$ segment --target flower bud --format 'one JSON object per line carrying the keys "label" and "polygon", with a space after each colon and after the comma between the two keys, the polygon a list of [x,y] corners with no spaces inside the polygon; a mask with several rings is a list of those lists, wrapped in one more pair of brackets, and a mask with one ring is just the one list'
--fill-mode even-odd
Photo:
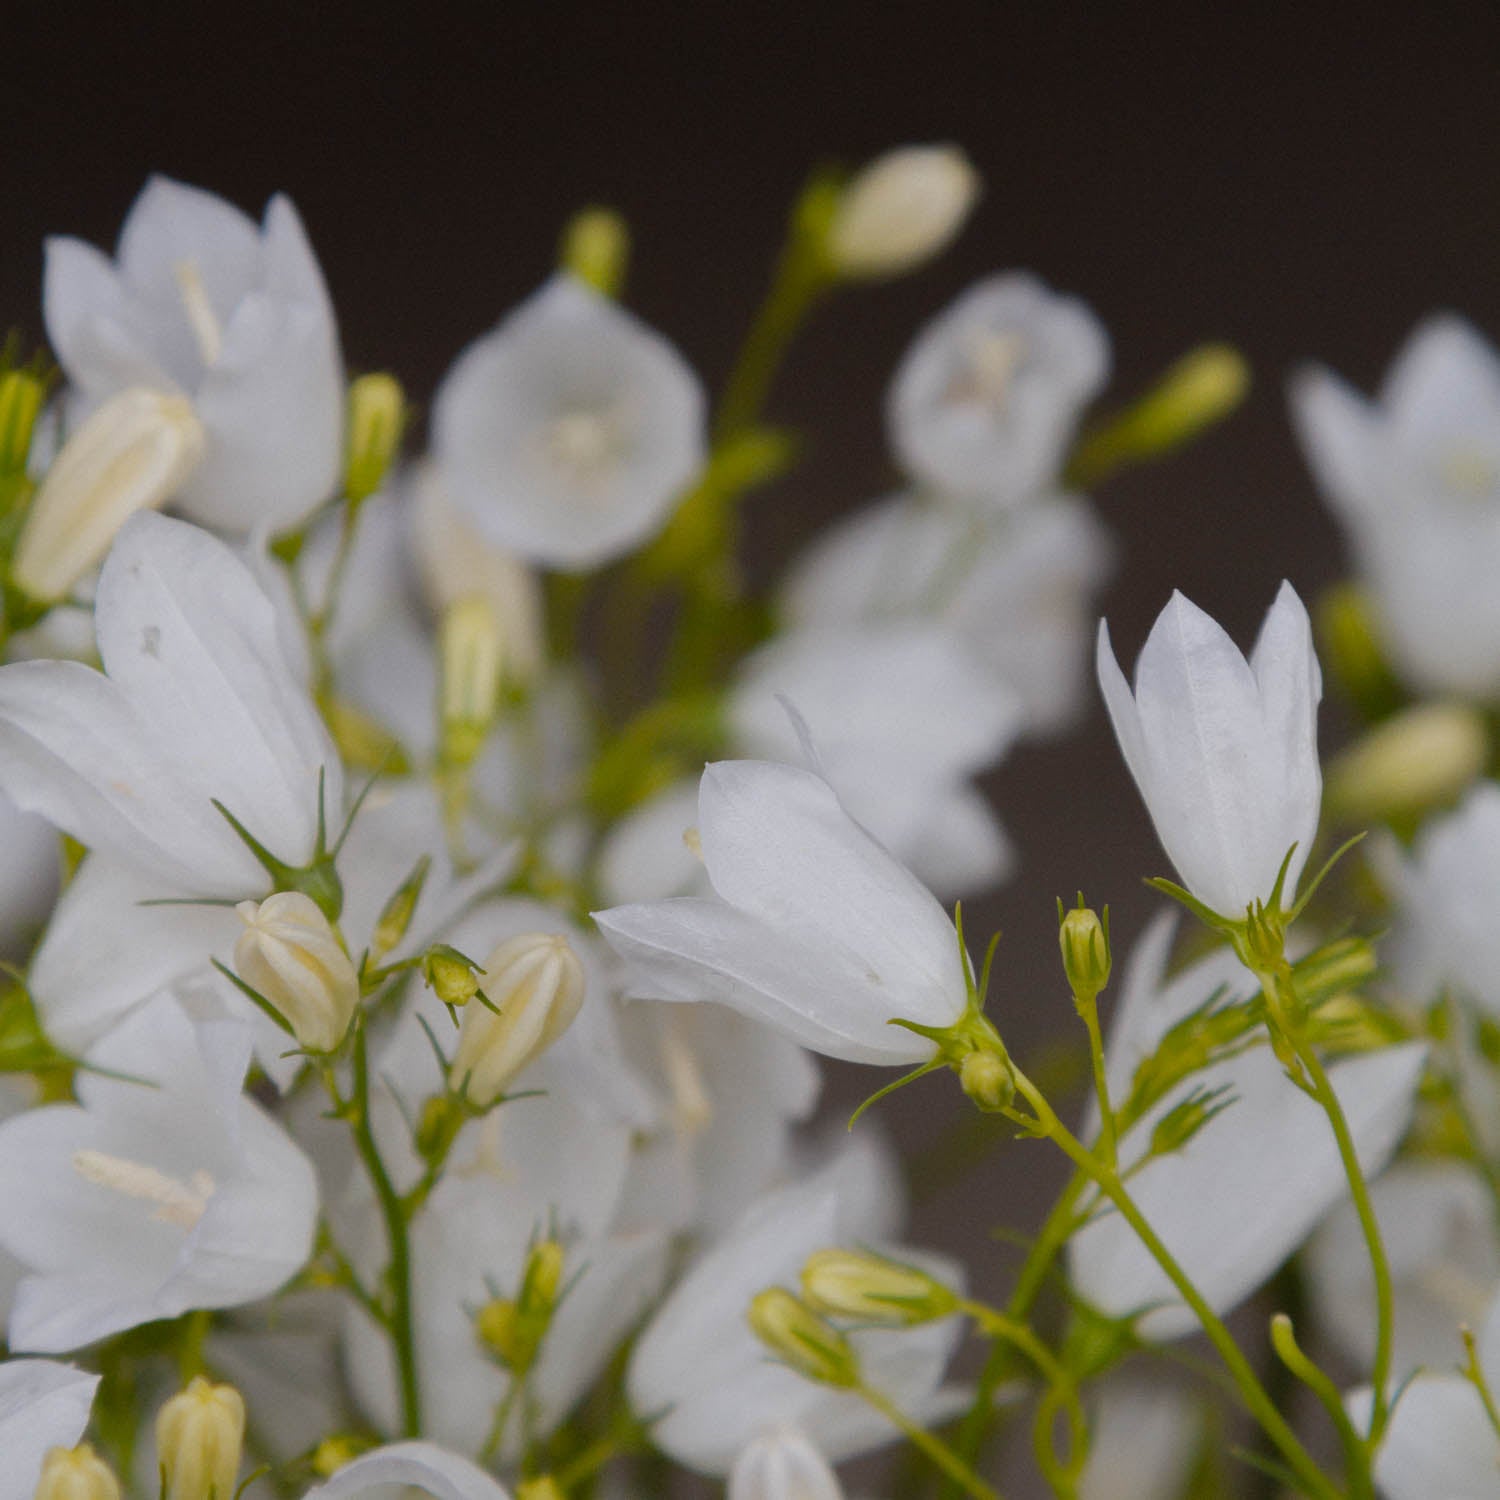
{"label": "flower bud", "polygon": [[554,1477],[548,1473],[531,1479],[522,1480],[516,1487],[516,1500],[566,1500],[565,1492]]}
{"label": "flower bud", "polygon": [[26,475],[34,430],[40,413],[45,393],[44,382],[29,370],[10,369],[0,376],[0,478],[11,478]]}
{"label": "flower bud", "polygon": [[121,1487],[109,1466],[99,1458],[87,1442],[72,1448],[51,1447],[43,1459],[39,1481],[34,1493],[34,1500],[121,1500]]}
{"label": "flower bud", "polygon": [[974,1050],[965,1056],[959,1070],[960,1084],[966,1095],[983,1111],[998,1112],[1008,1107],[1015,1096],[1015,1085],[1008,1059],[988,1050]]}
{"label": "flower bud", "polygon": [[90,416],[62,447],[42,482],[20,534],[12,567],[12,582],[27,595],[42,602],[60,598],[104,555],[124,521],[138,509],[160,507],[180,486],[202,457],[206,439],[188,399],[133,386],[111,398]]}
{"label": "flower bud", "polygon": [[424,981],[443,1005],[457,1008],[464,1006],[479,993],[481,982],[479,965],[449,945],[441,944],[432,947],[423,955],[422,970]]}
{"label": "flower bud", "polygon": [[515,1300],[495,1298],[481,1308],[475,1320],[476,1331],[482,1343],[513,1374],[522,1375],[531,1368],[551,1322],[559,1297],[564,1259],[562,1247],[555,1241],[546,1240],[533,1247],[529,1254],[519,1293]]}
{"label": "flower bud", "polygon": [[788,1290],[775,1286],[759,1293],[751,1302],[747,1317],[751,1331],[781,1360],[809,1380],[839,1387],[852,1387],[860,1383],[856,1354],[845,1336]]}
{"label": "flower bud", "polygon": [[451,766],[467,766],[474,760],[495,720],[498,706],[502,645],[498,618],[486,598],[472,594],[450,605],[443,617],[440,639],[441,673],[440,729],[442,760]]}
{"label": "flower bud", "polygon": [[372,1446],[372,1440],[363,1436],[350,1434],[338,1434],[324,1439],[317,1444],[308,1461],[312,1472],[320,1478],[329,1478],[355,1459],[369,1451]]}
{"label": "flower bud", "polygon": [[450,1074],[454,1087],[476,1106],[486,1108],[500,1098],[506,1086],[557,1039],[570,1025],[584,1001],[584,969],[564,936],[536,933],[518,936],[500,945],[488,958],[483,975],[483,987],[494,1009],[481,1005],[466,1009]]}
{"label": "flower bud", "polygon": [[240,978],[259,993],[285,1019],[299,1044],[312,1052],[332,1052],[345,1037],[360,999],[359,976],[326,916],[314,900],[303,892],[277,892],[262,902],[242,901],[235,909],[246,925],[235,944],[234,963]]}
{"label": "flower bud", "polygon": [[421,894],[430,865],[430,856],[423,855],[400,886],[387,901],[374,928],[371,941],[371,956],[377,962],[398,945],[406,934]]}
{"label": "flower bud", "polygon": [[1083,906],[1081,895],[1078,907],[1064,912],[1059,901],[1060,920],[1059,939],[1064,970],[1073,995],[1084,1002],[1094,999],[1107,986],[1111,968],[1111,957],[1106,914],[1103,923],[1093,910]]}
{"label": "flower bud", "polygon": [[1366,718],[1380,718],[1395,710],[1402,700],[1403,692],[1386,659],[1371,601],[1363,588],[1355,582],[1343,582],[1328,589],[1320,596],[1315,613],[1320,662]]}
{"label": "flower bud", "polygon": [[200,1375],[160,1409],[155,1428],[159,1461],[166,1481],[165,1500],[234,1500],[243,1446],[245,1415],[244,1400],[233,1386],[212,1384]]}
{"label": "flower bud", "polygon": [[629,230],[624,219],[617,211],[601,207],[591,207],[580,211],[571,219],[564,232],[560,257],[564,269],[602,295],[612,298],[618,296],[623,284],[630,248]]}
{"label": "flower bud", "polygon": [[406,418],[404,393],[399,382],[388,373],[374,373],[357,378],[350,386],[348,396],[348,430],[344,480],[345,495],[351,504],[357,505],[380,489],[400,445]]}
{"label": "flower bud", "polygon": [[863,168],[844,189],[828,231],[827,256],[837,273],[850,278],[878,278],[906,273],[939,254],[955,238],[977,199],[981,179],[965,155],[954,146],[909,146],[888,152]]}
{"label": "flower bud", "polygon": [[824,1315],[897,1325],[915,1325],[948,1315],[957,1305],[952,1291],[918,1268],[864,1252],[831,1249],[814,1253],[804,1264],[800,1278],[806,1303]]}
{"label": "flower bud", "polygon": [[1428,704],[1407,710],[1379,725],[1335,758],[1326,775],[1328,804],[1344,817],[1357,822],[1407,817],[1453,801],[1482,773],[1489,756],[1489,740],[1482,715],[1463,704]]}

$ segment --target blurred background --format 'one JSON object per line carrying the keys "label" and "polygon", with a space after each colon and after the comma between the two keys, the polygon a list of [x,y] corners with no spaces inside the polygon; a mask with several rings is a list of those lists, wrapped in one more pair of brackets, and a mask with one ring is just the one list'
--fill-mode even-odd
{"label": "blurred background", "polygon": [[[1113,337],[1117,375],[1104,404],[1127,400],[1191,344],[1227,338],[1248,355],[1257,381],[1246,408],[1186,453],[1113,482],[1095,498],[1118,539],[1120,567],[1103,601],[1125,661],[1173,587],[1180,587],[1247,643],[1283,575],[1310,598],[1340,570],[1337,538],[1295,449],[1285,413],[1283,378],[1301,358],[1320,357],[1368,389],[1420,315],[1447,305],[1500,334],[1500,157],[1495,126],[1500,16],[1494,5],[1359,10],[1018,4],[364,5],[10,6],[5,27],[4,235],[0,319],[40,338],[41,239],[57,231],[108,244],[146,174],[157,169],[223,193],[254,212],[279,189],[299,204],[333,292],[351,367],[393,369],[422,402],[459,348],[546,277],[565,218],[588,201],[622,209],[636,236],[626,301],[679,345],[711,385],[721,382],[764,283],[788,203],[810,166],[830,159],[854,165],[892,143],[954,140],[983,172],[986,196],[959,246],[918,276],[844,293],[823,309],[794,350],[770,414],[812,435],[804,466],[750,507],[752,563],[763,580],[826,520],[892,486],[880,411],[886,380],[916,326],[982,273],[1023,266],[1092,303]],[[991,1009],[1021,1056],[1075,1024],[1056,958],[1054,896],[1112,903],[1119,953],[1157,904],[1140,879],[1166,868],[1097,705],[1077,736],[1015,753],[987,783],[1023,856],[1017,879],[968,912],[972,933],[1004,928]],[[1013,1251],[983,1246],[993,1223],[1034,1224],[1056,1164],[1019,1142],[1002,1146],[962,1188],[942,1187],[919,1206],[914,1238],[965,1247],[981,1283],[1002,1288]],[[961,1114],[958,1090],[935,1078],[880,1107],[882,1122],[920,1150]],[[872,1087],[865,1073],[835,1080],[840,1105]]]}

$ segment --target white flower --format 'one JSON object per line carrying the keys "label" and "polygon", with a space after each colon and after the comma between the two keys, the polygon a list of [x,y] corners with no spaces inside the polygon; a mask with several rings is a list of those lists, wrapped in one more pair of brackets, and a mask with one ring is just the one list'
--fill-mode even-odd
{"label": "white flower", "polygon": [[1197,1456],[1199,1419],[1190,1398],[1172,1387],[1118,1379],[1104,1383],[1095,1399],[1091,1420],[1088,1458],[1078,1487],[1079,1500],[1152,1500],[1182,1495]]}
{"label": "white flower", "polygon": [[751,1440],[736,1457],[727,1479],[727,1500],[843,1500],[843,1491],[828,1461],[797,1427],[778,1425]]}
{"label": "white flower", "polygon": [[312,1247],[318,1200],[312,1166],[288,1136],[240,1092],[249,1056],[249,1030],[236,1021],[192,1025],[173,998],[163,995],[128,1018],[90,1052],[76,1085],[80,1104],[38,1108],[0,1124],[0,1242],[31,1270],[18,1289],[8,1328],[11,1348],[49,1352],[79,1348],[115,1332],[194,1309],[236,1306],[271,1294],[304,1264]]}
{"label": "white flower", "polygon": [[208,437],[205,457],[178,490],[177,504],[198,522],[239,532],[289,527],[331,494],[338,478],[343,432],[343,376],[333,312],[320,270],[293,204],[280,194],[270,201],[260,227],[223,199],[159,176],[150,179],[125,219],[114,261],[80,240],[56,237],[47,242],[43,305],[48,335],[61,366],[87,408],[132,385],[188,395]]}
{"label": "white flower", "polygon": [[1108,374],[1109,348],[1103,329],[1084,303],[1055,294],[1028,273],[994,275],[972,287],[923,329],[896,371],[886,402],[891,443],[905,471],[919,483],[949,497],[994,505],[1015,505],[1051,485],[1058,475],[1083,407],[1098,392]]}
{"label": "white flower", "polygon": [[412,1488],[438,1500],[509,1500],[509,1493],[497,1480],[469,1460],[429,1442],[413,1441],[384,1446],[365,1454],[343,1467],[329,1481],[308,1491],[304,1500],[356,1500],[373,1491],[375,1499]]}
{"label": "white flower", "polygon": [[709,765],[700,784],[698,834],[714,896],[633,904],[594,914],[605,939],[633,965],[632,987],[642,995],[669,1000],[717,1000],[768,1024],[812,1050],[847,1060],[895,1065],[926,1061],[934,1044],[889,1022],[898,1017],[936,1028],[956,1023],[968,1005],[965,977],[954,927],[929,892],[846,813],[828,784],[810,771],[765,762],[727,761]]}
{"label": "white flower", "polygon": [[1133,693],[1116,661],[1105,621],[1100,624],[1097,664],[1100,684],[1121,749],[1168,856],[1188,890],[1210,909],[1227,918],[1240,919],[1252,902],[1270,898],[1283,862],[1294,844],[1282,898],[1289,907],[1317,828],[1321,788],[1315,729],[1322,680],[1305,609],[1291,585],[1283,583],[1247,662],[1218,624],[1177,592],[1157,619],[1138,660]]}
{"label": "white flower", "polygon": [[1377,400],[1369,401],[1331,372],[1316,366],[1298,374],[1289,391],[1295,425],[1319,485],[1348,530],[1360,569],[1372,588],[1384,642],[1401,673],[1417,688],[1490,699],[1500,692],[1500,594],[1491,586],[1500,562],[1500,357],[1473,327],[1454,315],[1436,315],[1418,325],[1388,373]]}
{"label": "white flower", "polygon": [[[1226,1089],[1234,1101],[1179,1150],[1151,1161],[1129,1177],[1129,1190],[1143,1213],[1216,1313],[1226,1313],[1256,1289],[1305,1239],[1323,1215],[1347,1194],[1347,1181],[1327,1116],[1287,1079],[1269,1047],[1259,1046],[1194,1074],[1146,1113],[1121,1141],[1121,1167],[1129,1171],[1147,1155],[1155,1124],[1196,1089]],[[1164,980],[1173,930],[1171,913],[1148,929],[1132,956],[1106,1052],[1112,1100],[1124,1102],[1138,1062],[1152,1054],[1173,1025],[1212,999],[1249,998],[1259,986],[1225,949]],[[1143,1315],[1136,1327],[1149,1340],[1171,1340],[1196,1330],[1196,1319],[1125,1221],[1112,1210],[1092,1220],[1069,1243],[1072,1283],[1085,1298],[1110,1316]],[[1425,1057],[1425,1047],[1410,1043],[1332,1063],[1328,1074],[1347,1116],[1361,1166],[1370,1177],[1384,1165],[1406,1130]]]}
{"label": "white flower", "polygon": [[981,189],[979,175],[962,151],[953,146],[909,146],[887,152],[860,170],[845,188],[828,234],[827,253],[838,273],[855,278],[894,276],[913,269],[940,253],[952,242],[970,213]]}
{"label": "white flower", "polygon": [[70,1448],[82,1439],[100,1376],[48,1360],[16,1359],[0,1363],[0,1500],[33,1500],[45,1456],[52,1448]]}
{"label": "white flower", "polygon": [[360,978],[327,918],[310,896],[295,891],[274,893],[261,902],[240,902],[235,911],[245,925],[235,944],[234,966],[240,977],[272,1004],[289,1025],[300,1047],[331,1053],[346,1034],[360,998]]}
{"label": "white flower", "polygon": [[569,276],[557,275],[531,299],[460,354],[433,399],[433,449],[444,483],[456,505],[488,540],[531,561],[577,570],[593,568],[633,548],[661,525],[705,461],[705,396],[695,375],[672,346],[620,307]]}
{"label": "white flower", "polygon": [[0,953],[14,958],[46,918],[57,892],[58,842],[55,831],[44,819],[19,811],[9,799],[0,794]]}
{"label": "white flower", "polygon": [[983,517],[913,495],[899,493],[865,508],[829,529],[794,563],[783,586],[781,604],[790,624],[835,626],[898,619],[938,619],[952,627],[1023,702],[1026,733],[1049,734],[1071,726],[1082,706],[1093,595],[1110,570],[1109,538],[1084,499],[1059,495]]}

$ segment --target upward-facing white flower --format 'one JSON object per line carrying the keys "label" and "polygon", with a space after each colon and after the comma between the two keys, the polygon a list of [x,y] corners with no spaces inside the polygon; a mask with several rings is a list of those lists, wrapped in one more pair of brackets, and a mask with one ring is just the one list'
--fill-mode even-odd
{"label": "upward-facing white flower", "polygon": [[0,1500],[32,1500],[47,1452],[54,1448],[70,1448],[82,1439],[100,1377],[51,1360],[17,1359],[0,1363]]}
{"label": "upward-facing white flower", "polygon": [[207,438],[207,452],[177,492],[177,505],[198,521],[238,532],[289,527],[331,494],[337,480],[342,440],[343,376],[333,312],[322,275],[296,210],[283,195],[271,199],[260,227],[230,204],[210,193],[159,176],[149,179],[124,222],[114,260],[76,238],[48,240],[43,297],[47,331],[59,362],[86,408],[132,385],[190,396]]}
{"label": "upward-facing white flower", "polygon": [[451,367],[433,401],[433,449],[442,477],[455,503],[491,541],[529,560],[576,570],[594,567],[628,550],[659,527],[704,462],[706,400],[698,379],[672,346],[626,311],[570,276],[558,275],[489,333],[472,343]]}
{"label": "upward-facing white flower", "polygon": [[1231,919],[1241,918],[1252,901],[1269,899],[1288,851],[1297,846],[1287,867],[1284,894],[1289,904],[1316,831],[1322,791],[1315,728],[1322,683],[1306,611],[1291,585],[1283,583],[1247,662],[1219,624],[1177,592],[1158,618],[1137,661],[1133,694],[1114,656],[1106,622],[1100,624],[1097,661],[1100,684],[1117,739],[1164,848],[1189,892],[1214,912]]}
{"label": "upward-facing white flower", "polygon": [[970,288],[921,332],[897,370],[886,401],[891,442],[904,469],[922,485],[954,498],[998,505],[1017,504],[1055,481],[1083,407],[1098,391],[1108,374],[1109,348],[1103,329],[1084,303],[1055,294],[1032,275],[1011,273],[991,277]]}

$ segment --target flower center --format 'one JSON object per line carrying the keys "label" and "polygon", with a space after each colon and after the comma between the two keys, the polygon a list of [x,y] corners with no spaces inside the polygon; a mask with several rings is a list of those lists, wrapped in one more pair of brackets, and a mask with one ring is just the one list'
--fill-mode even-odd
{"label": "flower center", "polygon": [[1017,372],[1025,362],[1029,347],[1023,334],[1013,331],[980,333],[969,345],[964,367],[953,383],[950,393],[953,400],[979,402],[1000,411],[1005,407]]}
{"label": "flower center", "polygon": [[154,1204],[157,1208],[152,1218],[189,1230],[196,1226],[215,1191],[215,1181],[209,1173],[199,1169],[184,1183],[148,1165],[89,1149],[74,1152],[71,1161],[74,1170],[87,1181],[112,1190],[130,1198]]}
{"label": "flower center", "polygon": [[587,492],[597,491],[609,477],[615,466],[620,444],[616,422],[608,410],[601,408],[577,408],[553,419],[545,428],[542,439],[543,455],[548,465],[569,488]]}
{"label": "flower center", "polygon": [[1494,455],[1475,445],[1469,444],[1455,444],[1440,456],[1437,466],[1438,477],[1446,487],[1467,499],[1476,500],[1490,499],[1500,485],[1500,467]]}
{"label": "flower center", "polygon": [[175,263],[173,270],[180,298],[205,368],[212,368],[218,361],[222,353],[223,343],[222,329],[213,308],[197,264],[190,259]]}

